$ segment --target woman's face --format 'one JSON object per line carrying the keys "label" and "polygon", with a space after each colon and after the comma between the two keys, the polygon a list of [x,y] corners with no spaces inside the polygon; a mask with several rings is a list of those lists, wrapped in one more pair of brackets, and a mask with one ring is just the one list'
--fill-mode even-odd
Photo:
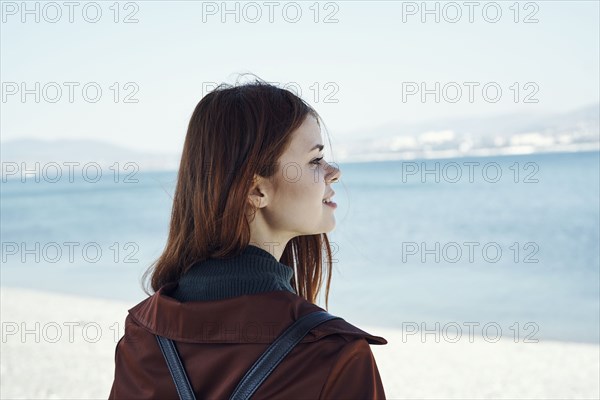
{"label": "woman's face", "polygon": [[323,200],[331,197],[334,192],[330,185],[331,181],[341,177],[341,171],[321,158],[324,154],[320,127],[315,118],[309,115],[298,129],[292,133],[291,143],[279,160],[279,168],[270,180],[261,179],[257,185],[262,195],[252,196],[257,206],[260,197],[260,207],[256,214],[257,218],[253,240],[258,242],[268,240],[284,245],[290,239],[296,236],[330,232],[335,226],[335,206],[323,204]]}

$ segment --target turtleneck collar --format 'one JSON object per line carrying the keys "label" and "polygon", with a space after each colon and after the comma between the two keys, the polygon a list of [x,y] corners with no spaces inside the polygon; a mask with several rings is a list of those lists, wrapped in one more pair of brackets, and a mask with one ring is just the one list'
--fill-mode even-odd
{"label": "turtleneck collar", "polygon": [[180,279],[177,287],[169,296],[174,298],[181,302],[192,301],[205,301],[216,300],[250,294],[282,290],[296,293],[290,282],[295,273],[292,268],[280,262],[270,253],[263,249],[253,245],[249,245],[237,256],[225,259],[217,259],[211,258],[194,264]]}

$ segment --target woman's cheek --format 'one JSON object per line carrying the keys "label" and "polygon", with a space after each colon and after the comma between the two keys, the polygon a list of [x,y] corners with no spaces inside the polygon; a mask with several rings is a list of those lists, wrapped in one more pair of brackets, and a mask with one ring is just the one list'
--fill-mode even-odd
{"label": "woman's cheek", "polygon": [[306,180],[307,183],[317,184],[322,181],[323,181],[323,171],[322,167],[318,166],[313,166],[313,167],[309,169],[305,175],[307,179]]}

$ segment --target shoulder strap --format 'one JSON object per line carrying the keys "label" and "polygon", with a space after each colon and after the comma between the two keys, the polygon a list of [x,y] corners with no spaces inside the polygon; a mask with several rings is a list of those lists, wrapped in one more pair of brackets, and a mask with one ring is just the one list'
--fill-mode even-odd
{"label": "shoulder strap", "polygon": [[184,368],[182,364],[174,343],[172,340],[162,336],[155,335],[162,353],[167,362],[168,367],[176,387],[180,400],[194,400],[196,399]]}
{"label": "shoulder strap", "polygon": [[334,316],[325,311],[318,311],[303,316],[294,322],[290,327],[273,342],[247,372],[235,389],[230,399],[235,400],[249,399],[258,388],[283,359],[308,332],[315,327],[331,319],[341,319],[341,317]]}
{"label": "shoulder strap", "polygon": [[[232,400],[248,400],[269,375],[302,338],[315,327],[331,319],[342,319],[325,311],[317,311],[303,316],[297,320],[290,326],[272,343],[247,372],[237,386],[230,398]],[[167,363],[181,400],[195,400],[195,396],[176,349],[174,342],[170,339],[155,334],[162,353]]]}

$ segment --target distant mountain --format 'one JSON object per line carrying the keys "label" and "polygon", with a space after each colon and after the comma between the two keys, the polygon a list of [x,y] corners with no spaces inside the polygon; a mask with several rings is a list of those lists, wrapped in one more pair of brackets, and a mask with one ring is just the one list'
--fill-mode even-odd
{"label": "distant mountain", "polygon": [[[21,163],[25,163],[27,170],[34,168],[37,161],[42,169],[46,163],[55,162],[62,166],[64,162],[78,162],[82,166],[87,163],[98,163],[103,169],[118,163],[122,169],[124,164],[130,162],[135,163],[140,171],[161,170],[176,170],[179,165],[180,154],[166,154],[139,152],[122,147],[99,141],[91,140],[80,140],[62,139],[49,141],[37,139],[18,139],[0,143],[0,159],[3,164],[14,162],[21,168]],[[2,174],[4,178],[6,167],[2,167]]]}
{"label": "distant mountain", "polygon": [[[365,131],[358,135],[349,135],[354,139],[345,139],[334,147],[335,162],[361,162],[365,161],[440,158],[448,158],[466,156],[488,156],[506,154],[524,154],[540,152],[600,150],[600,103],[559,114],[518,113],[491,117],[457,118],[433,120],[417,124],[392,124]],[[53,162],[62,163],[68,161],[81,163],[96,162],[104,168],[119,163],[123,167],[124,163],[135,162],[140,171],[161,170],[177,170],[181,154],[169,154],[140,152],[99,141],[89,140],[69,140],[65,139],[49,141],[34,139],[20,139],[0,143],[0,158],[2,163],[15,162],[19,164],[25,162],[28,169],[36,162],[43,163]],[[5,175],[4,167],[1,175]]]}
{"label": "distant mountain", "polygon": [[518,113],[489,117],[459,118],[433,120],[416,124],[389,124],[352,136],[357,139],[339,143],[334,150],[337,159],[342,162],[424,158],[446,158],[475,155],[480,156],[507,154],[523,154],[543,152],[600,150],[600,103],[559,114]]}

